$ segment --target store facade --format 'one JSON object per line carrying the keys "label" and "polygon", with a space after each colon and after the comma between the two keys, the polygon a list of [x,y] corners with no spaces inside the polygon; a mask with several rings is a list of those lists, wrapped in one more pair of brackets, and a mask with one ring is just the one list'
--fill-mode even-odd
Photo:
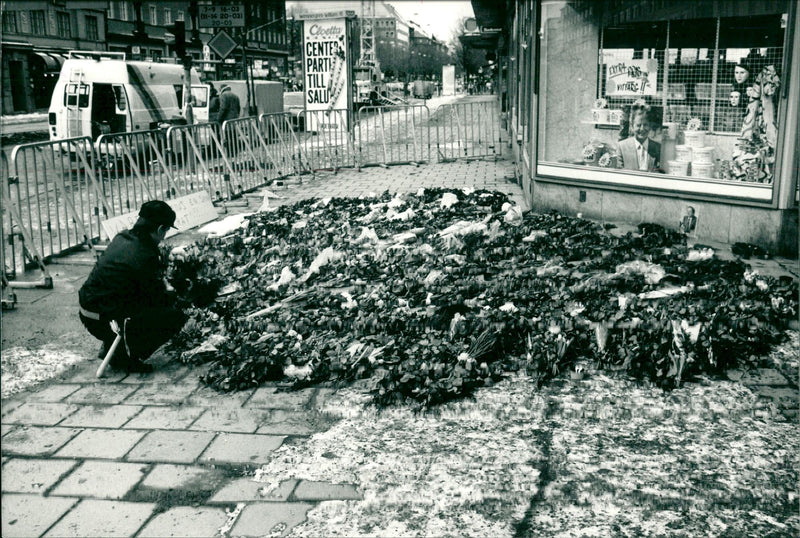
{"label": "store facade", "polygon": [[[692,213],[690,234],[698,241],[743,242],[759,244],[777,254],[798,254],[798,108],[800,101],[800,17],[797,1],[769,0],[758,2],[699,2],[680,0],[534,0],[504,3],[506,46],[497,52],[506,56],[508,125],[522,185],[536,211],[557,210],[607,222],[653,222],[675,228]],[[489,2],[473,1],[478,24],[489,9]]]}

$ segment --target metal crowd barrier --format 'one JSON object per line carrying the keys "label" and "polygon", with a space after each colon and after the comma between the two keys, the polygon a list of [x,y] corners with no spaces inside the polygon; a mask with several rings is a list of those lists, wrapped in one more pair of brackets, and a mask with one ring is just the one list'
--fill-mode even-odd
{"label": "metal crowd barrier", "polygon": [[431,145],[430,112],[426,105],[402,105],[400,106],[368,106],[358,110],[357,133],[359,163],[363,166],[378,164],[382,165],[431,162]]}
{"label": "metal crowd barrier", "polygon": [[228,200],[281,178],[349,167],[429,162],[465,158],[498,157],[502,150],[498,100],[493,96],[465,103],[443,105],[433,113],[424,105],[366,107],[355,115],[346,110],[310,111],[300,114],[277,113],[226,121],[222,124],[173,125],[167,129],[101,135],[94,144],[89,137],[19,145],[13,148],[7,170],[1,166],[0,205],[2,209],[0,262],[10,279],[32,265],[38,265],[48,279],[44,261],[102,238],[101,220],[136,210],[145,200],[169,199],[205,189],[214,201]]}
{"label": "metal crowd barrier", "polygon": [[329,111],[305,111],[302,116],[305,130],[300,141],[303,151],[308,157],[311,171],[331,170],[335,172],[341,168],[354,167],[358,165],[356,147],[352,128],[348,129],[349,123],[353,118],[349,111],[345,109],[336,109]]}
{"label": "metal crowd barrier", "polygon": [[53,142],[41,142],[17,146],[12,150],[9,176],[4,187],[3,208],[10,218],[4,229],[11,235],[2,247],[10,250],[10,256],[6,255],[6,263],[11,263],[16,270],[23,269],[33,262],[43,268],[43,259],[62,254],[80,245],[91,245],[91,239],[99,235],[101,215],[98,208],[102,206],[104,198],[97,174],[97,160],[90,137],[82,137]]}
{"label": "metal crowd barrier", "polygon": [[487,100],[481,100],[443,105],[438,108],[431,121],[436,127],[437,153],[440,161],[491,157],[498,158],[502,152],[502,130],[500,129],[499,102],[495,96],[487,96]]}

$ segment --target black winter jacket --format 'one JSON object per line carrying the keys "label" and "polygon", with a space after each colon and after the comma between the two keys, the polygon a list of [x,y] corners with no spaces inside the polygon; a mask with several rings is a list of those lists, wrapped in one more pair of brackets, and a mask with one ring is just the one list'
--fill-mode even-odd
{"label": "black winter jacket", "polygon": [[111,242],[79,291],[80,306],[89,311],[100,314],[109,319],[119,319],[128,317],[145,308],[164,306],[168,306],[168,298],[162,277],[159,248],[149,234],[132,230],[127,230],[117,234]]}

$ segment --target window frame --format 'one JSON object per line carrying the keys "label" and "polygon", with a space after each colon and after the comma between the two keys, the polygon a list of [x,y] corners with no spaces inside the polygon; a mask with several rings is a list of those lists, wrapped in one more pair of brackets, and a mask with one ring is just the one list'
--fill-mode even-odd
{"label": "window frame", "polygon": [[85,19],[86,39],[89,40],[97,41],[100,39],[99,34],[99,24],[98,17],[94,15],[85,15],[84,18]]}
{"label": "window frame", "polygon": [[[42,35],[44,36],[49,35],[46,14],[45,10],[32,10],[29,12],[30,30],[31,35]],[[40,27],[42,31],[37,31]],[[38,17],[40,14],[41,18]]]}
{"label": "window frame", "polygon": [[12,10],[4,10],[2,14],[2,30],[3,34],[9,33],[10,34],[15,34],[19,33],[19,27],[17,17],[17,12]]}
{"label": "window frame", "polygon": [[[535,182],[551,183],[636,193],[649,192],[672,195],[687,199],[774,209],[778,207],[780,192],[784,189],[783,182],[792,181],[784,167],[784,155],[792,142],[786,138],[789,124],[787,113],[785,84],[789,83],[789,76],[793,59],[793,34],[799,31],[788,23],[783,28],[782,57],[780,67],[782,83],[780,91],[775,94],[776,117],[778,125],[778,136],[775,145],[775,165],[773,182],[766,184],[711,178],[696,178],[619,169],[606,169],[545,160],[540,154],[547,113],[542,111],[547,107],[547,100],[539,98],[536,107],[535,144],[533,156]],[[708,56],[715,60],[712,76],[716,83],[720,72],[716,62],[722,49],[719,42],[719,23],[731,16],[714,16],[714,20],[718,22],[715,46]],[[712,130],[709,124],[708,135],[724,137],[736,137],[736,131]],[[542,51],[532,60],[537,69],[553,59],[545,57],[543,46]],[[603,47],[602,38],[597,48],[598,80],[602,75],[602,57]],[[544,25],[549,21],[543,17],[538,22],[540,37],[545,35]],[[784,16],[792,20],[793,9],[787,6]],[[665,74],[659,73],[659,85],[663,81],[671,82]],[[713,110],[715,93],[712,86],[710,110]],[[669,63],[669,52],[673,47],[668,44],[666,58]],[[597,31],[601,37],[604,29],[601,25]],[[600,82],[595,85],[595,91],[600,92]],[[542,43],[543,37],[535,41]]]}

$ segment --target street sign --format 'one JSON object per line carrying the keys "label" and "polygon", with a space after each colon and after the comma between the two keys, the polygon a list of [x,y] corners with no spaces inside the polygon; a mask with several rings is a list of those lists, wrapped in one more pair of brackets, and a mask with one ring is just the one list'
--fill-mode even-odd
{"label": "street sign", "polygon": [[225,59],[239,44],[223,30],[220,30],[214,37],[209,40],[208,45],[220,58]]}
{"label": "street sign", "polygon": [[221,5],[199,5],[198,24],[198,28],[220,28],[245,27],[245,12],[243,4],[223,4]]}

